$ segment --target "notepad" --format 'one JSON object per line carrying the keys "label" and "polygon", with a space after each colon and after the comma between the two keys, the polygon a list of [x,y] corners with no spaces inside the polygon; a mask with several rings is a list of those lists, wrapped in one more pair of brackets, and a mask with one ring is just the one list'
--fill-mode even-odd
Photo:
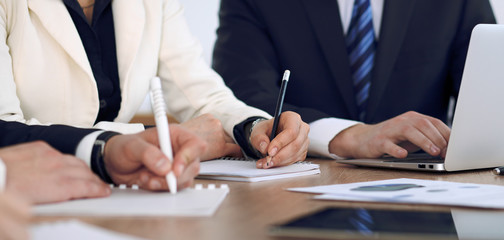
{"label": "notepad", "polygon": [[239,158],[222,158],[219,159],[201,162],[200,168],[200,172],[197,178],[248,182],[257,182],[271,180],[294,177],[319,174],[320,172],[319,165],[308,162],[299,162],[286,166],[267,169],[256,169],[256,161]]}
{"label": "notepad", "polygon": [[97,216],[212,216],[229,192],[228,186],[224,184],[217,187],[211,183],[206,187],[200,185],[196,185],[195,188],[185,189],[175,194],[171,194],[167,192],[153,192],[139,189],[120,187],[121,188],[113,187],[111,195],[105,198],[83,199],[51,204],[39,205],[34,208],[35,215],[48,215]]}

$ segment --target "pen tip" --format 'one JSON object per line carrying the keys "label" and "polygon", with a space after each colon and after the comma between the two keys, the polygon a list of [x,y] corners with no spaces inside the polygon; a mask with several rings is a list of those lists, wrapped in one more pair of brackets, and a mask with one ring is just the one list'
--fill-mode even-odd
{"label": "pen tip", "polygon": [[283,77],[283,81],[284,80],[288,81],[290,76],[290,70],[285,70]]}

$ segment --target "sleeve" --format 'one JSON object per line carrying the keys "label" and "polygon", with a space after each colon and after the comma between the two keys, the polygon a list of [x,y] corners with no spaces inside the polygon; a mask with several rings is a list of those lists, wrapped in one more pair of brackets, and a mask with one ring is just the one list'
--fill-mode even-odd
{"label": "sleeve", "polygon": [[83,138],[89,134],[98,130],[94,129],[84,129],[61,125],[41,126],[29,126],[25,124],[17,122],[0,121],[0,147],[23,143],[40,140],[46,142],[53,147],[63,153],[75,155],[78,144]]}
{"label": "sleeve", "polygon": [[21,108],[19,100],[16,93],[16,86],[14,80],[12,68],[12,60],[9,47],[7,44],[8,30],[9,29],[8,22],[8,18],[7,14],[10,14],[10,9],[6,6],[10,3],[1,0],[0,5],[0,87],[1,91],[0,98],[0,115],[1,119],[9,121],[24,121],[24,117]]}
{"label": "sleeve", "polygon": [[177,0],[165,0],[163,7],[163,17],[161,43],[158,66],[158,74],[162,81],[162,86],[169,113],[173,115],[180,121],[184,121],[206,113],[210,113],[220,120],[226,132],[232,137],[234,126],[253,116],[272,118],[266,112],[248,106],[237,99],[218,74],[213,71],[203,59],[202,48],[199,43],[191,34],[183,16],[183,9]]}
{"label": "sleeve", "polygon": [[449,80],[452,84],[451,85],[452,96],[458,97],[458,93],[460,86],[467,53],[472,30],[477,24],[484,23],[488,23],[495,24],[496,22],[489,0],[481,1],[483,0],[467,0],[460,16],[460,21],[456,36],[453,41],[451,55],[451,63],[448,69],[449,73]]}
{"label": "sleeve", "polygon": [[329,152],[329,144],[332,139],[338,134],[342,131],[350,127],[361,123],[356,121],[339,119],[335,118],[324,118],[310,123],[310,131],[308,136],[310,141],[309,150],[310,148],[310,155],[317,156],[332,158],[341,158]]}
{"label": "sleeve", "polygon": [[[215,44],[213,56],[213,63],[212,67],[222,76],[228,86],[231,88],[238,98],[243,100],[250,105],[262,109],[271,114],[275,111],[275,104],[280,87],[280,81],[284,70],[275,50],[274,44],[269,36],[268,27],[262,20],[260,12],[256,9],[252,1],[244,0],[222,0],[220,8],[219,17],[220,24],[217,33],[217,40]],[[305,122],[311,122],[323,118],[332,117],[323,112],[312,108],[293,105],[288,103],[284,103],[284,110],[298,112]]]}

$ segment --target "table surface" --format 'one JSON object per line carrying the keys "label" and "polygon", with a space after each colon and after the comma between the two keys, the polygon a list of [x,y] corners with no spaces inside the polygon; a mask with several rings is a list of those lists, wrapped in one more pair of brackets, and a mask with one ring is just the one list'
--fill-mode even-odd
{"label": "table surface", "polygon": [[[292,187],[303,187],[390,179],[395,178],[410,178],[459,182],[504,185],[504,177],[496,176],[489,169],[449,173],[434,173],[386,169],[356,167],[337,163],[331,160],[307,159],[314,163],[320,164],[322,174],[254,183],[207,180],[196,180],[195,183],[204,184],[229,184],[230,192],[217,211],[212,217],[76,217],[81,221],[115,231],[149,239],[278,239],[278,237],[268,236],[269,227],[328,206],[363,207],[386,209],[445,210],[449,211],[450,207],[426,205],[398,204],[312,200],[312,194],[289,192],[284,189]],[[33,222],[42,222],[69,219],[69,217],[36,217]]]}

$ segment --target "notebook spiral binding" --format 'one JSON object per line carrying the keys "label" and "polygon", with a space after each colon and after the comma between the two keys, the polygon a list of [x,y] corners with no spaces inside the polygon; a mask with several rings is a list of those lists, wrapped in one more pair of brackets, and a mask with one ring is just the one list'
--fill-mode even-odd
{"label": "notebook spiral binding", "polygon": [[[198,190],[202,190],[206,189],[211,190],[220,188],[221,189],[229,189],[229,186],[226,184],[221,184],[218,186],[215,184],[208,184],[206,188],[205,188],[203,184],[195,184],[195,185],[192,189]],[[129,189],[138,190],[139,188],[139,186],[134,184],[129,187],[125,184],[116,185],[112,184],[109,185],[111,189],[115,188],[122,189]]]}
{"label": "notebook spiral binding", "polygon": [[[223,158],[213,159],[216,160],[224,160],[241,161],[256,161],[258,160],[248,158],[238,157],[221,157]],[[308,161],[298,161],[294,163],[292,164],[312,164],[312,162]]]}

